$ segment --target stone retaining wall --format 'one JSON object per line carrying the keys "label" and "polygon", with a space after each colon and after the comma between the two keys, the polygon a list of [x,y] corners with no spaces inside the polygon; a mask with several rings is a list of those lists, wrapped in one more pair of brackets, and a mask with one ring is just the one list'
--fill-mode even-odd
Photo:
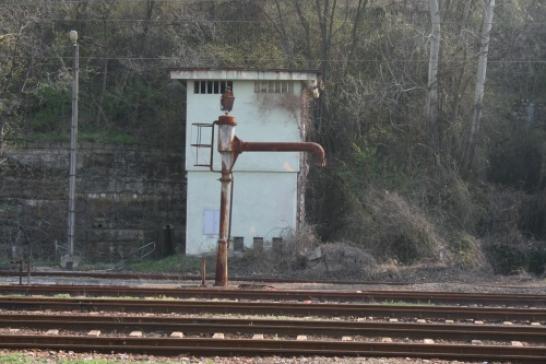
{"label": "stone retaining wall", "polygon": [[[84,260],[114,262],[126,257],[142,244],[152,241],[162,244],[167,234],[164,229],[169,225],[173,242],[179,250],[183,244],[185,225],[185,181],[183,151],[167,151],[131,146],[85,144],[80,146],[78,158],[76,237],[76,252],[81,254]],[[0,256],[9,258],[14,250],[21,249],[29,242],[35,259],[53,259],[62,249],[56,251],[55,246],[65,246],[66,233],[68,182],[68,154],[66,144],[35,144],[22,147],[8,146],[0,160]]]}

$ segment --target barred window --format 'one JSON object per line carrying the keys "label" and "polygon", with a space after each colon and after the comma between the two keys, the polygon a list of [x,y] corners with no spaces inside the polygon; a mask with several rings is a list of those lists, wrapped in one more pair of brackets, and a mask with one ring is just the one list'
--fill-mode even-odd
{"label": "barred window", "polygon": [[266,81],[254,81],[254,89],[255,93],[266,93],[287,94],[293,94],[293,83],[289,81],[283,81],[270,80]]}
{"label": "barred window", "polygon": [[223,94],[227,88],[233,89],[233,81],[217,80],[194,80],[194,94]]}

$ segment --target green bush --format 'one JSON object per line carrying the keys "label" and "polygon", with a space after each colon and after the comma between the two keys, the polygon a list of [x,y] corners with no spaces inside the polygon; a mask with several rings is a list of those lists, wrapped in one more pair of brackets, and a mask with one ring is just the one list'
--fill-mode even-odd
{"label": "green bush", "polygon": [[487,246],[486,249],[487,257],[494,270],[495,273],[500,274],[511,274],[524,269],[527,267],[527,259],[525,251],[522,247],[505,243],[494,243]]}
{"label": "green bush", "polygon": [[40,84],[33,95],[32,106],[30,110],[30,127],[32,132],[47,133],[58,131],[69,127],[66,122],[67,118],[70,114],[71,108],[71,102],[70,91],[66,87],[58,85]]}
{"label": "green bush", "polygon": [[488,179],[492,182],[515,188],[533,191],[541,187],[540,184],[542,180],[541,172],[544,161],[544,143],[545,137],[543,132],[539,130],[526,130],[502,143],[499,143],[492,151],[490,155],[490,162],[488,172]]}
{"label": "green bush", "polygon": [[546,267],[546,247],[536,247],[532,248],[528,254],[527,270],[531,273],[538,275],[544,274]]}

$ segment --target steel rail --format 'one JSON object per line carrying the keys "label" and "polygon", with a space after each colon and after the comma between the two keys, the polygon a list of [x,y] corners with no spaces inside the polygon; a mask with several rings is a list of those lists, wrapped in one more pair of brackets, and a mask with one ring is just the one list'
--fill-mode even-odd
{"label": "steel rail", "polygon": [[301,355],[346,356],[405,357],[411,357],[468,360],[507,361],[515,363],[544,363],[546,359],[546,347],[519,347],[504,345],[433,344],[371,342],[274,340],[190,338],[148,338],[114,337],[57,336],[9,335],[0,335],[0,348],[13,350],[30,349],[55,350],[70,350],[80,352],[98,352],[109,353],[114,352],[162,355],[194,354],[201,355],[275,355],[290,356]]}
{"label": "steel rail", "polygon": [[[29,273],[33,277],[73,277],[86,278],[109,279],[128,279],[173,280],[190,280],[200,281],[202,277],[200,275],[190,274],[160,273],[138,273],[124,272],[116,273],[92,271],[33,271]],[[367,281],[345,280],[326,280],[292,279],[284,279],[264,277],[239,277],[235,276],[231,277],[231,281],[250,282],[275,283],[312,283],[335,284],[359,284],[382,285],[403,285],[408,284],[401,282],[389,282]],[[5,270],[0,270],[0,276],[18,277],[21,273],[19,271]],[[214,276],[207,276],[207,280],[213,280]]]}
{"label": "steel rail", "polygon": [[470,319],[517,320],[529,320],[542,321],[546,320],[546,309],[511,308],[471,307],[425,305],[396,305],[362,304],[296,303],[276,302],[265,303],[259,302],[205,301],[117,299],[63,298],[48,298],[36,297],[32,298],[8,297],[0,297],[0,308],[19,310],[42,310],[46,309],[59,311],[68,310],[85,312],[90,311],[151,312],[204,313],[270,314],[274,315],[287,314],[293,315],[340,316],[360,316],[443,318]]}
{"label": "steel rail", "polygon": [[532,294],[465,293],[455,292],[398,291],[383,291],[371,290],[357,291],[311,290],[223,289],[189,288],[168,288],[103,285],[47,285],[43,284],[25,285],[15,285],[0,285],[0,293],[5,294],[9,293],[26,294],[68,294],[78,296],[160,296],[178,298],[191,298],[261,299],[282,300],[310,300],[333,301],[394,301],[449,303],[465,303],[508,305],[533,305],[546,306],[546,295]]}
{"label": "steel rail", "polygon": [[96,317],[85,315],[48,315],[42,314],[30,315],[26,314],[20,315],[13,314],[9,315],[0,315],[0,327],[36,329],[101,330],[101,331],[112,330],[118,333],[139,330],[148,332],[152,331],[168,332],[177,331],[194,334],[213,333],[219,332],[228,333],[263,333],[295,336],[301,334],[335,337],[348,336],[391,337],[422,339],[422,338],[465,340],[481,339],[482,340],[546,342],[546,327],[510,325],[511,326],[462,324],[378,322],[363,322],[328,320],[282,320],[203,318],[112,316],[103,315]]}

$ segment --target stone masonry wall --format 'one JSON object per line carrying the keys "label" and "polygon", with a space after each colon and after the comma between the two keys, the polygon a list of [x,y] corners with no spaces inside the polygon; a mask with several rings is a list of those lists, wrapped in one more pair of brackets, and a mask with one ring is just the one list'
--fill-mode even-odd
{"label": "stone masonry wall", "polygon": [[[167,235],[165,228],[170,227],[172,240],[177,249],[181,249],[185,233],[185,181],[183,151],[165,151],[134,146],[129,147],[123,146],[84,144],[79,147],[77,177],[76,253],[85,261],[116,262],[127,257],[139,247],[154,240],[161,249]],[[68,154],[66,145],[56,144],[34,145],[20,147],[7,147],[4,154],[0,159],[0,256],[6,258],[26,249],[25,244],[31,248],[34,259],[57,260],[66,244],[68,193]]]}

